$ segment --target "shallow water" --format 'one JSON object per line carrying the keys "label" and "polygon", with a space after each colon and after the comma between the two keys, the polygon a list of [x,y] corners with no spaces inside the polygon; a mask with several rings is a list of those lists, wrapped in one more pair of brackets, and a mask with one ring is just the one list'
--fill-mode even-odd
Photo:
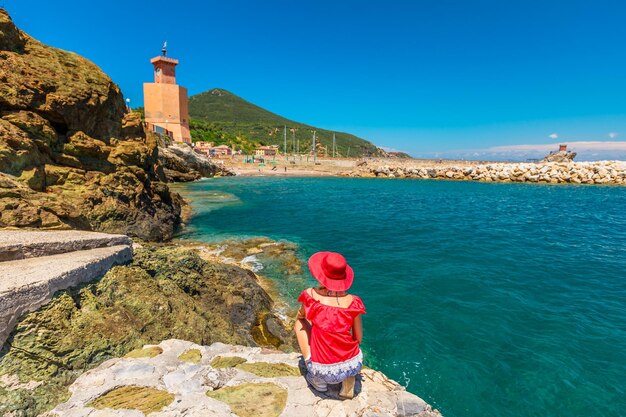
{"label": "shallow water", "polygon": [[[353,292],[361,296],[366,305],[364,350],[367,364],[381,370],[441,410],[446,417],[511,416],[620,416],[626,413],[626,187],[526,185],[438,181],[329,178],[256,178],[212,179],[180,186],[183,192],[193,196],[196,213],[184,237],[209,241],[235,237],[264,236],[298,243],[303,259],[319,250],[341,251],[356,270]],[[303,279],[281,282],[278,273],[274,274],[283,293],[294,299],[301,290]]]}

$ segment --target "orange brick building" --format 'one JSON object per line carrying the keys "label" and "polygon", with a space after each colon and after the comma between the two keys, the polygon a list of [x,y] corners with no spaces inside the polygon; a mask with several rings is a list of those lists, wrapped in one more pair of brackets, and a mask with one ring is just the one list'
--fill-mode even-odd
{"label": "orange brick building", "polygon": [[149,60],[154,66],[154,83],[144,83],[144,102],[145,120],[148,128],[167,135],[179,142],[191,143],[191,138],[189,126],[188,103],[187,89],[176,84],[175,70],[178,60],[167,57],[165,47],[162,55]]}

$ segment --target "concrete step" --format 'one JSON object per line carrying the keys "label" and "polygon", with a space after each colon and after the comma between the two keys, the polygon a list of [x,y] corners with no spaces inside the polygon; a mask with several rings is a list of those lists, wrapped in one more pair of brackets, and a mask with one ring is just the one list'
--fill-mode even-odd
{"label": "concrete step", "polygon": [[0,347],[2,346],[19,318],[25,313],[33,311],[49,302],[57,291],[100,278],[114,265],[124,264],[132,260],[132,249],[130,245],[118,245],[114,246],[83,250],[40,257],[0,262]]}
{"label": "concrete step", "polygon": [[128,236],[85,231],[70,230],[64,231],[17,230],[1,229],[0,234],[0,262],[44,256],[109,246],[124,245],[130,245],[133,243]]}

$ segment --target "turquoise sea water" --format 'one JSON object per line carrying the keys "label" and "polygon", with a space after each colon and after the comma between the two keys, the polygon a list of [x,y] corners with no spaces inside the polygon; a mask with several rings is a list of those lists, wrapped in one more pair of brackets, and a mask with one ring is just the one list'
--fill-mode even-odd
{"label": "turquoise sea water", "polygon": [[[364,351],[367,363],[402,383],[450,417],[517,416],[626,416],[626,187],[527,185],[437,181],[325,178],[221,178],[186,184],[183,191],[193,197],[196,213],[184,238],[212,241],[235,237],[266,236],[298,243],[303,259],[319,250],[341,251],[356,271],[353,292],[360,295],[366,304]],[[281,277],[274,276],[287,296],[296,297],[305,280],[280,283]]]}

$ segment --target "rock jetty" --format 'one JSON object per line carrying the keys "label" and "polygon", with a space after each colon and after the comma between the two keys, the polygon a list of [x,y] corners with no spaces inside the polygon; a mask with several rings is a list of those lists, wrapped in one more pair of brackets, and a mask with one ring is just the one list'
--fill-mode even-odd
{"label": "rock jetty", "polygon": [[563,162],[567,163],[574,160],[577,154],[574,152],[567,150],[565,145],[561,145],[561,148],[557,151],[552,152],[543,158],[541,162]]}
{"label": "rock jetty", "polygon": [[109,360],[78,378],[70,387],[71,397],[45,415],[62,417],[89,416],[141,417],[148,414],[152,417],[188,416],[277,417],[344,417],[348,416],[371,417],[413,416],[418,417],[441,417],[440,413],[430,407],[427,403],[381,373],[367,368],[363,370],[357,381],[357,395],[351,400],[340,400],[338,396],[339,386],[330,386],[328,392],[320,393],[309,388],[302,375],[304,371],[300,355],[259,348],[228,345],[221,343],[204,346],[180,340],[167,340],[157,345],[148,345],[123,357]]}
{"label": "rock jetty", "polygon": [[559,184],[607,184],[622,185],[626,184],[626,163],[621,161],[601,161],[597,162],[565,162],[527,163],[500,163],[456,165],[442,165],[434,164],[429,166],[387,165],[362,169],[349,172],[343,175],[359,177],[408,178],[427,179],[460,180],[492,182],[544,183]]}

